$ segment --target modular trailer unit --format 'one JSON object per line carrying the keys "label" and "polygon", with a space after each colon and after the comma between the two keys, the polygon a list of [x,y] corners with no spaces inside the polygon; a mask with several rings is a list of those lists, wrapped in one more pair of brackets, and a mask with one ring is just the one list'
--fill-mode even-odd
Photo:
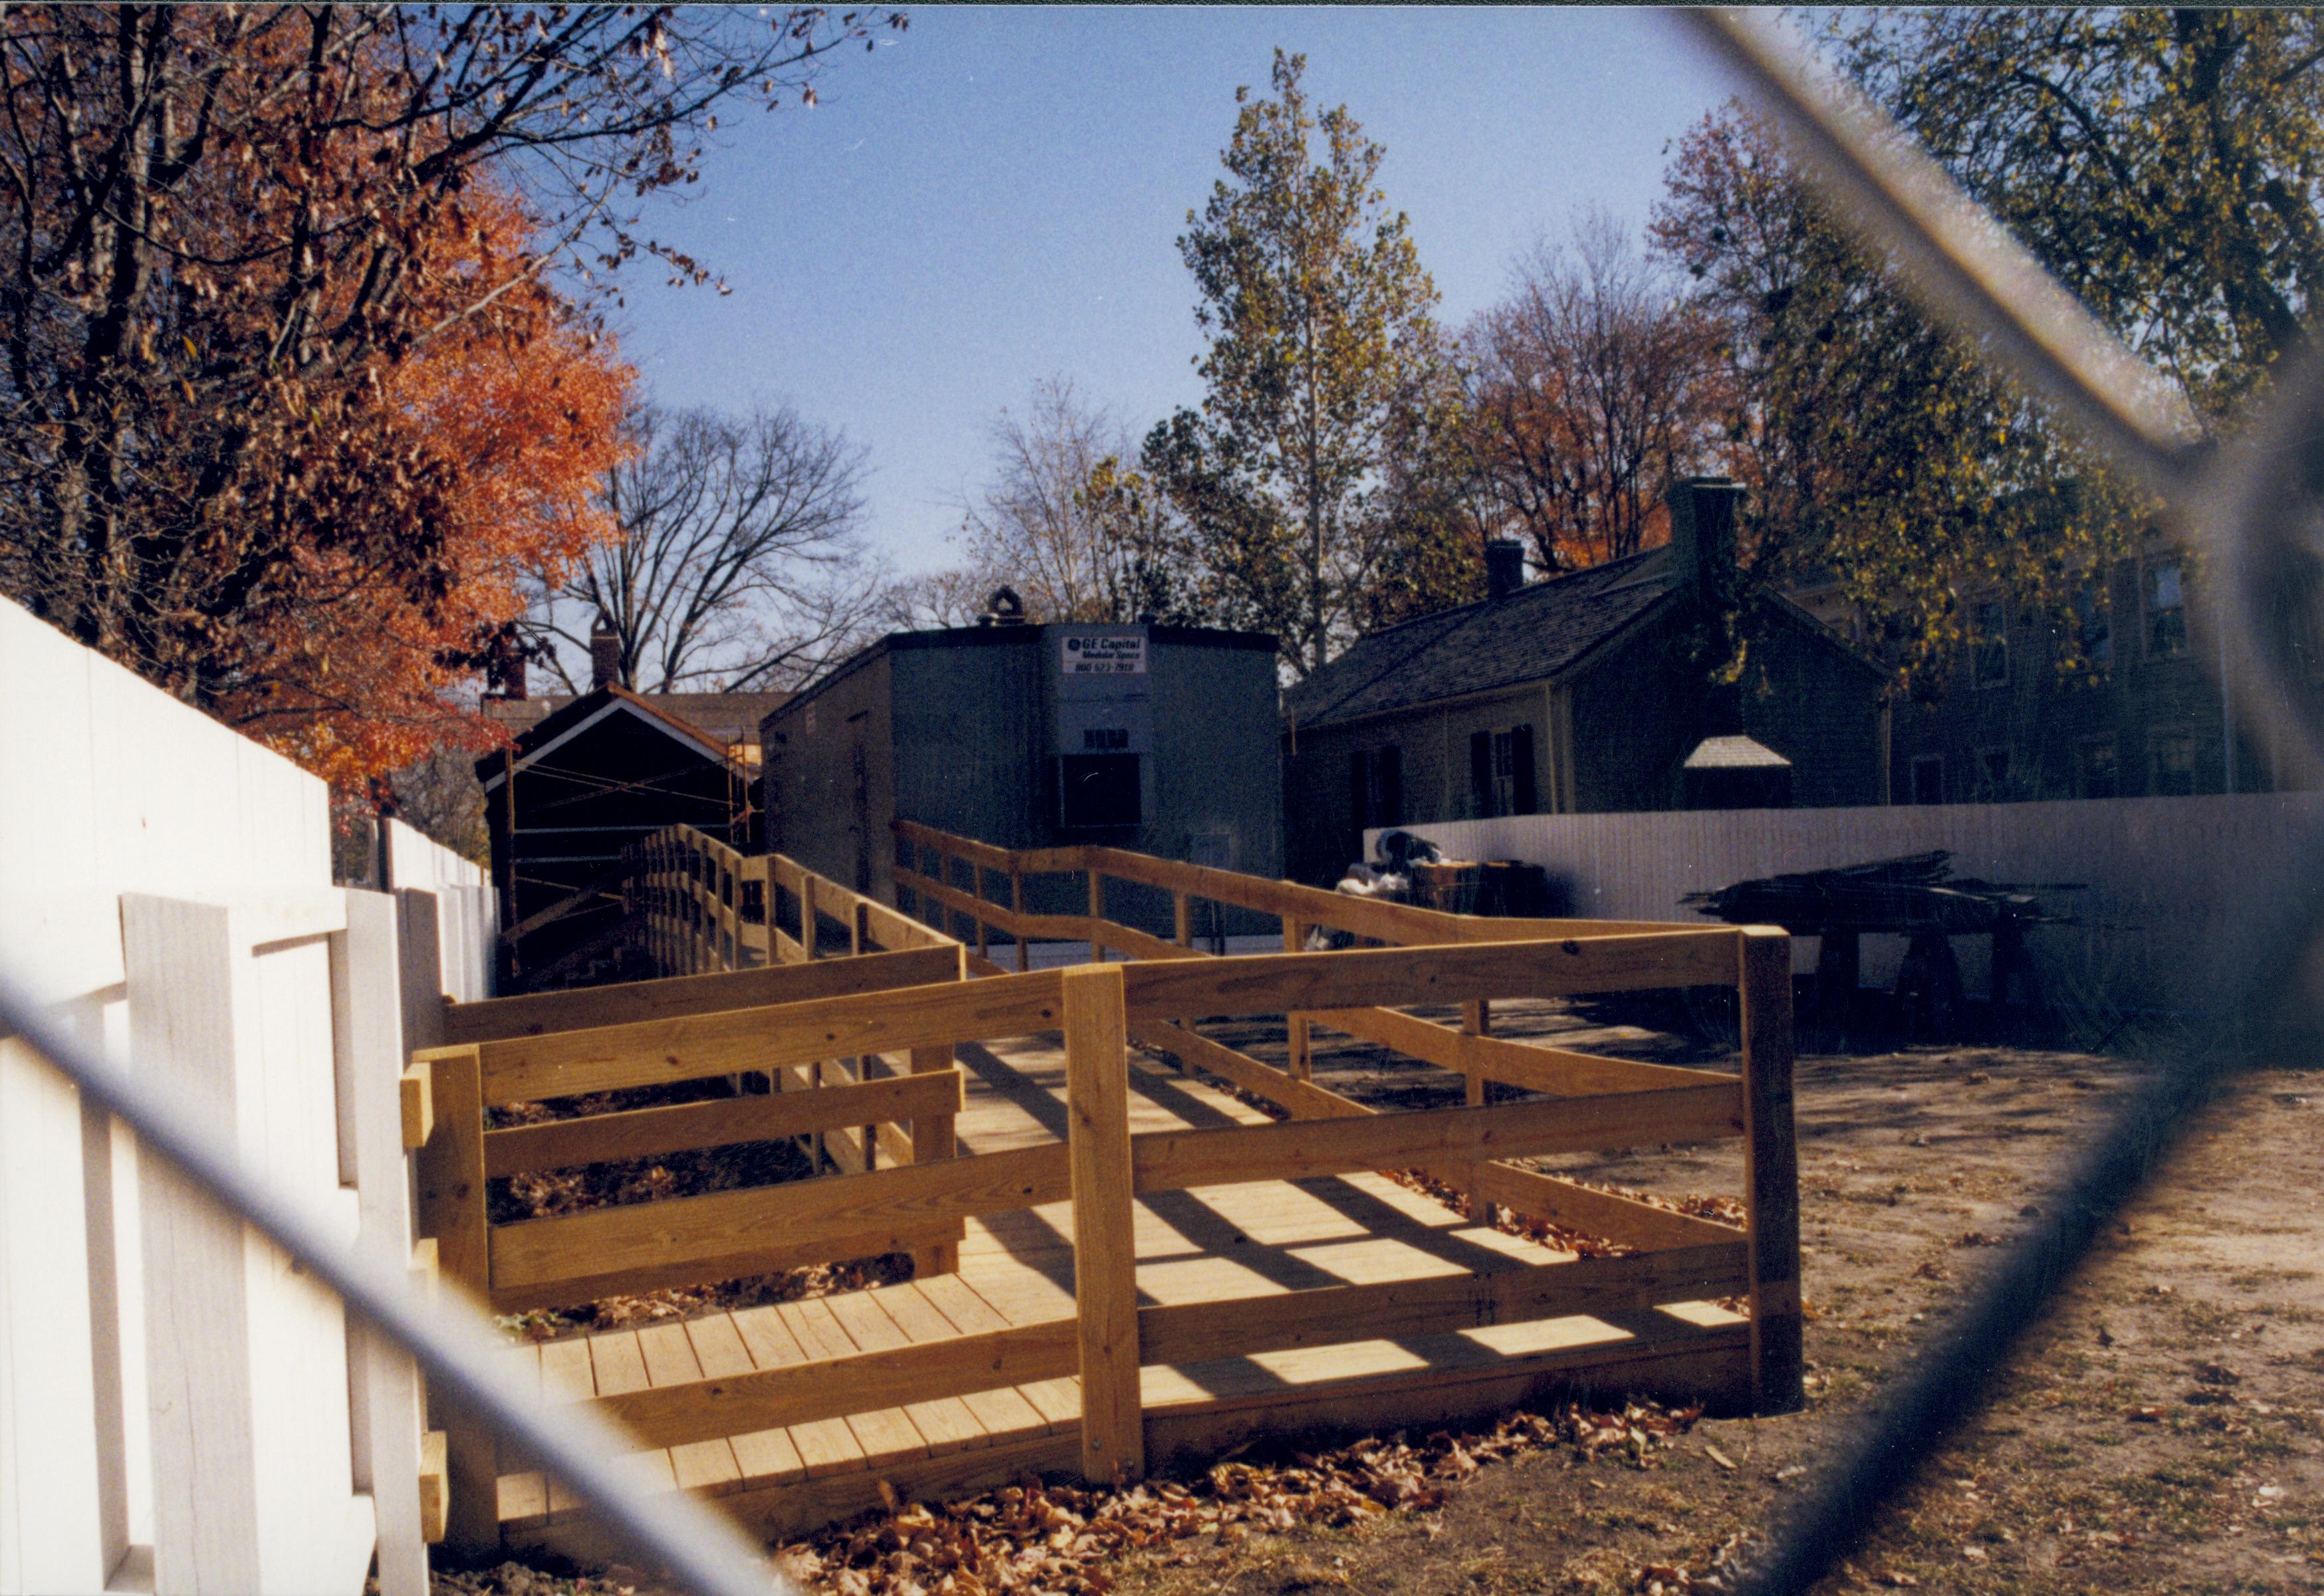
{"label": "modular trailer unit", "polygon": [[[900,817],[1011,849],[1093,842],[1272,877],[1282,866],[1280,735],[1275,639],[1264,634],[1153,624],[1001,624],[890,634],[769,716],[761,726],[769,846],[831,878],[893,902],[891,821]],[[1063,885],[1052,881],[1028,910],[1084,912],[1087,905],[1045,901]]]}

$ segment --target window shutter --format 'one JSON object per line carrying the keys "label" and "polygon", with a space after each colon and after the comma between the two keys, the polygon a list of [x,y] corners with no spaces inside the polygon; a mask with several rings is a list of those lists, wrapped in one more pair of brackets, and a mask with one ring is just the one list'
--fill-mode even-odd
{"label": "window shutter", "polygon": [[1366,751],[1357,750],[1350,754],[1350,777],[1351,811],[1353,827],[1360,832],[1373,823],[1370,812],[1370,783],[1367,767],[1368,758]]}
{"label": "window shutter", "polygon": [[1400,746],[1390,744],[1377,751],[1374,756],[1378,771],[1377,792],[1378,812],[1375,823],[1381,826],[1402,826],[1405,822],[1402,790]]}
{"label": "window shutter", "polygon": [[1536,812],[1536,794],[1533,727],[1528,723],[1514,726],[1509,733],[1512,765],[1513,814],[1529,815]]}
{"label": "window shutter", "polygon": [[1488,730],[1473,733],[1471,741],[1471,759],[1474,816],[1478,817],[1490,817],[1494,815],[1493,802],[1492,735]]}

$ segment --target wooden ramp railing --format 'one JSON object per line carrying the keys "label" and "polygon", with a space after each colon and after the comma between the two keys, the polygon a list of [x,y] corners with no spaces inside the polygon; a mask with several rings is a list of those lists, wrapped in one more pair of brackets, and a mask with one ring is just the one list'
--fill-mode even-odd
{"label": "wooden ramp railing", "polygon": [[[1472,1108],[1486,1103],[1489,1083],[1565,1100],[1732,1086],[1735,1077],[1495,1038],[1490,1034],[1490,999],[1388,973],[1388,966],[1314,963],[1299,952],[1317,930],[1444,956],[1489,944],[1517,963],[1591,973],[1564,992],[1729,986],[1738,993],[1743,1093],[1747,1111],[1745,1238],[1751,1254],[1752,1403],[1761,1412],[1797,1407],[1803,1374],[1789,935],[1774,927],[1741,929],[1588,919],[1479,918],[1366,899],[1100,846],[1009,850],[901,820],[893,825],[899,899],[972,946],[969,967],[989,976],[1001,971],[991,956],[996,934],[1013,945],[1019,972],[1035,940],[1084,942],[1097,959],[1201,960],[1192,930],[1204,900],[1279,921],[1283,961],[1227,961],[1269,965],[1284,1001],[1287,1067],[1279,1069],[1201,1035],[1194,1014],[1132,1013],[1130,1037],[1304,1118],[1355,1119],[1374,1112],[1312,1081],[1312,1032],[1317,1026],[1461,1075]],[[1734,1236],[1732,1229],[1507,1162],[1517,1154],[1435,1164],[1425,1171],[1485,1205],[1499,1204],[1640,1250],[1688,1246]],[[1175,936],[1170,940],[1107,917],[1109,880],[1168,895]],[[1086,914],[1026,912],[1028,877],[1077,873],[1086,881]],[[1460,1001],[1460,1029],[1398,1011],[1400,1006]],[[1378,978],[1347,983],[1327,978],[1337,968],[1377,968]]]}
{"label": "wooden ramp railing", "polygon": [[[879,986],[912,984],[914,971],[945,966],[951,975],[918,975],[922,980],[961,978],[966,972],[961,944],[884,904],[813,872],[783,855],[747,856],[690,826],[677,825],[632,845],[623,892],[656,976],[676,977],[810,964],[832,958],[915,954],[927,955],[917,967],[895,960],[880,971]],[[813,1150],[818,1165],[827,1160],[841,1172],[862,1172],[884,1156],[893,1162],[909,1162],[915,1154],[905,1133],[891,1121],[872,1128],[851,1123],[816,1134]],[[876,1056],[828,1058],[786,1068],[775,1075],[779,1090],[858,1084],[879,1075],[887,1066]],[[950,1056],[915,1059],[916,1074],[950,1068]],[[721,994],[726,1008],[787,1000]]]}
{"label": "wooden ramp railing", "polygon": [[[1076,852],[1032,863],[1092,872],[1094,914],[1064,919],[1094,943],[1152,956],[961,980],[962,946],[922,926],[936,945],[810,962],[802,918],[798,962],[454,1009],[447,1047],[420,1056],[435,1087],[435,1125],[421,1153],[421,1211],[450,1278],[503,1308],[727,1276],[813,1259],[931,1249],[976,1220],[1070,1202],[1071,1316],[972,1327],[949,1334],[592,1396],[650,1447],[683,1447],[1078,1377],[1078,1420],[974,1453],[881,1466],[896,1490],[974,1489],[1028,1468],[1074,1468],[1094,1481],[1138,1478],[1153,1456],[1199,1457],[1250,1435],[1250,1403],[1147,1405],[1143,1370],[1583,1315],[1652,1321],[1554,1355],[1528,1354],[1508,1365],[1521,1381],[1651,1379],[1766,1412],[1800,1402],[1797,1235],[1790,1096],[1789,945],[1783,933],[1720,927],[1650,929],[1379,915],[1382,908],[1210,872],[1174,890],[1278,902],[1299,927],[1346,920],[1358,935],[1416,945],[1211,958],[1102,918],[1103,876],[1176,877],[1162,862]],[[1221,1303],[1139,1301],[1131,1204],[1166,1193],[1410,1168],[1427,1169],[1498,1201],[1628,1244],[1634,1252],[1380,1284],[1333,1284]],[[913,1161],[880,1164],[817,1179],[487,1226],[481,1195],[494,1174],[575,1158],[800,1131],[862,1115],[910,1123]],[[1489,1002],[1683,987],[1729,987],[1741,997],[1743,1075],[1641,1065],[1505,1042],[1482,1034]],[[1477,1080],[1512,1080],[1544,1097],[1382,1114],[1201,1036],[1197,1021],[1286,1015],[1338,1029],[1361,1024]],[[1064,1038],[1066,1133],[1063,1141],[967,1155],[948,1142],[963,1090],[954,1048],[1043,1033]],[[1741,1230],[1520,1168],[1509,1159],[1742,1138],[1748,1224]],[[487,1131],[487,1105],[752,1073],[773,1076],[841,1056],[908,1056],[911,1075],[826,1083],[813,1091]],[[1132,1132],[1127,1047],[1135,1038],[1283,1104],[1285,1121]],[[862,1479],[809,1474],[721,1499],[763,1530],[788,1529],[866,1503]],[[1433,1365],[1398,1377],[1388,1399],[1412,1423],[1465,1399],[1479,1374]],[[455,1443],[454,1522],[493,1524],[493,1462]],[[748,957],[750,939],[690,894],[694,958]],[[1457,1032],[1397,1010],[1456,1003],[1478,1023]],[[1748,1323],[1677,1309],[1730,1296],[1748,1300]],[[1377,1419],[1383,1398],[1358,1378],[1346,1400]],[[991,850],[987,868],[1028,871],[1027,858]],[[804,907],[816,911],[827,883],[803,879]],[[932,901],[943,881],[910,870]],[[978,848],[922,835],[916,846]],[[844,895],[841,913],[874,923]]]}
{"label": "wooden ramp railing", "polygon": [[[412,1055],[427,1105],[415,1164],[419,1230],[433,1240],[438,1273],[496,1313],[568,1306],[622,1294],[720,1281],[803,1266],[906,1251],[922,1276],[956,1270],[962,1220],[941,1213],[846,1230],[722,1225],[700,1198],[664,1198],[557,1219],[492,1223],[488,1183],[514,1176],[779,1139],[798,1139],[824,1177],[779,1188],[798,1193],[865,1170],[952,1158],[964,1080],[947,1047],[918,1047],[900,1074],[872,1049],[843,1056],[835,1034],[818,1045],[763,1047],[750,1031],[752,1015],[858,1006],[876,993],[942,991],[966,979],[960,944],[782,859],[747,859],[690,828],[676,827],[639,844],[622,890],[654,964],[683,974],[621,984],[444,1004],[441,1046]],[[497,1543],[492,1445],[480,1429],[449,1425],[452,1540],[471,1552]],[[730,1094],[663,1106],[633,1107],[493,1128],[490,1110],[706,1080],[724,1080]],[[573,1220],[614,1217],[651,1232],[649,1245],[601,1250]]]}
{"label": "wooden ramp railing", "polygon": [[657,976],[677,976],[809,962],[833,954],[957,947],[958,944],[885,904],[814,873],[784,855],[747,856],[690,826],[677,826],[651,835],[627,850],[622,888],[625,907],[639,925],[642,945]]}
{"label": "wooden ramp railing", "polygon": [[[776,1230],[803,1239],[888,1232],[934,1218],[971,1219],[1071,1199],[1075,1257],[1074,1320],[645,1390],[601,1400],[650,1444],[672,1445],[1078,1373],[1083,1385],[1082,1465],[1093,1480],[1134,1477],[1143,1470],[1138,1369],[1390,1334],[1424,1334],[1518,1318],[1609,1310],[1753,1290],[1748,1240],[1728,1228],[1694,1221],[1683,1245],[1495,1276],[1308,1289],[1237,1304],[1224,1315],[1212,1304],[1138,1306],[1129,1229],[1133,1198],[1192,1188],[1639,1144],[1707,1140],[1748,1134],[1746,1092],[1733,1076],[1588,1099],[1382,1114],[1356,1122],[1286,1122],[1131,1134],[1128,1120],[1127,1038],[1133,1023],[1273,1011],[1292,959],[1208,960],[1196,966],[1086,965],[889,996],[877,1016],[855,1010],[850,1038],[899,1047],[1062,1030],[1066,1048],[1067,1141],[798,1185],[682,1200],[687,1221],[720,1234]],[[1637,966],[1590,956],[1563,964],[1489,946],[1437,954],[1401,950],[1308,955],[1299,983],[1537,997],[1638,985]],[[672,1229],[669,1213],[613,1208],[519,1228],[526,1257],[577,1253],[616,1264],[652,1258]],[[835,1005],[697,1020],[666,1042],[684,1055],[716,1056],[729,1022],[759,1034],[776,1056],[842,1020]],[[1716,929],[1698,949],[1654,971],[1655,985],[1731,981],[1740,936]]]}

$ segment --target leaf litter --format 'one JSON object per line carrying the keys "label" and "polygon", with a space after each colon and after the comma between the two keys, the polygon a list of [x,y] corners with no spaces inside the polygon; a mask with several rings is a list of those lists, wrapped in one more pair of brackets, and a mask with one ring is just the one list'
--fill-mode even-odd
{"label": "leaf litter", "polygon": [[998,1592],[1062,1592],[1068,1596],[1104,1596],[1122,1559],[1143,1554],[1164,1563],[1191,1564],[1204,1544],[1306,1528],[1346,1528],[1397,1513],[1434,1513],[1443,1506],[1450,1489],[1489,1462],[1529,1453],[1564,1449],[1582,1461],[1607,1460],[1641,1469],[1692,1427],[1702,1410],[1637,1401],[1611,1411],[1567,1403],[1545,1414],[1518,1413],[1482,1431],[1367,1438],[1331,1451],[1288,1453],[1279,1461],[1226,1461],[1187,1481],[1153,1480],[1125,1489],[1092,1489],[1027,1478],[1000,1490],[938,1506],[901,1502],[790,1544],[778,1553],[779,1564],[801,1583],[841,1596],[990,1596]]}

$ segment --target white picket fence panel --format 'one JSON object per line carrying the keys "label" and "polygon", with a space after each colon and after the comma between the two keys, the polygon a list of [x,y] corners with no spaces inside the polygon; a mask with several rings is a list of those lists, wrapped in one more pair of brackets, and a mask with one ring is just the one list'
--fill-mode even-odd
{"label": "white picket fence panel", "polygon": [[[2258,905],[2282,898],[2284,882],[2314,878],[2324,826],[2324,792],[2002,804],[1529,816],[1423,825],[1405,828],[1437,843],[1449,859],[1515,859],[1545,866],[1578,916],[1604,918],[1696,920],[1683,896],[1772,874],[1853,864],[1941,848],[1950,851],[1955,873],[2004,881],[2080,884],[2082,890],[2045,894],[2044,900],[2080,923],[2034,927],[2026,943],[2050,998],[2111,1009],[2204,1015],[2232,1001],[2270,928],[2254,918]],[[1865,937],[1863,974],[1868,985],[1889,984],[1904,953],[1902,937]],[[1982,937],[1958,939],[1965,982],[1973,994],[1987,992],[1990,950]],[[1812,967],[1816,941],[1800,938],[1799,968]],[[1367,853],[1377,848],[1378,829],[1366,833]]]}
{"label": "white picket fence panel", "polygon": [[420,890],[433,894],[438,910],[441,991],[457,1001],[470,1001],[493,996],[493,947],[498,930],[496,893],[484,867],[439,845],[398,819],[386,825],[389,885],[397,891]]}
{"label": "white picket fence panel", "polygon": [[[399,844],[406,890],[394,895],[334,889],[324,784],[0,601],[0,972],[80,1030],[156,1076],[271,1180],[305,1195],[356,1244],[408,1261],[412,1239],[397,1084],[408,1047],[426,1043],[438,992],[485,991],[491,891],[476,871],[414,835]],[[374,1559],[387,1596],[425,1596],[418,1504],[420,1391],[408,1358],[351,1330],[334,1298],[159,1167],[141,1169],[135,1142],[19,1043],[0,1040],[0,1596],[60,1591],[357,1592]]]}

